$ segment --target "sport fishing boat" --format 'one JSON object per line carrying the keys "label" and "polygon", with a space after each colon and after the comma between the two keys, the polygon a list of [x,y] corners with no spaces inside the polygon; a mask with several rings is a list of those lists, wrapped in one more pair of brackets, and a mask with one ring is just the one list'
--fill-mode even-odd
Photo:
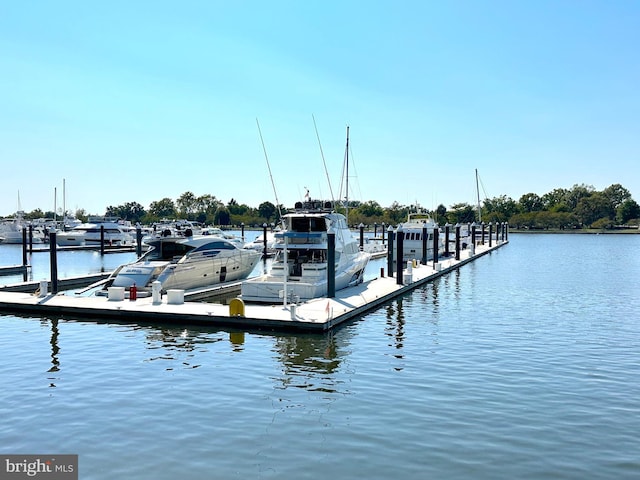
{"label": "sport fishing boat", "polygon": [[[403,261],[420,260],[423,258],[423,240],[426,226],[427,243],[427,260],[433,260],[433,247],[434,229],[437,228],[437,224],[428,213],[419,211],[408,214],[407,221],[399,224],[398,228],[401,228],[404,234],[403,241]],[[438,248],[439,254],[443,253],[445,249],[444,238],[444,232],[438,237]],[[397,238],[394,236],[393,246],[394,256],[393,260],[396,261]]]}
{"label": "sport fishing boat", "polygon": [[305,202],[297,202],[294,211],[283,216],[283,230],[275,233],[274,248],[276,252],[270,269],[267,273],[242,281],[241,298],[248,302],[276,303],[289,301],[306,300],[326,296],[328,292],[328,235],[330,231],[335,233],[335,291],[362,283],[365,268],[372,255],[360,250],[359,241],[348,228],[345,216],[334,211],[332,202],[324,202],[307,198]]}
{"label": "sport fishing boat", "polygon": [[127,292],[135,284],[138,296],[142,297],[151,295],[152,283],[156,281],[160,282],[162,292],[172,289],[181,289],[187,291],[239,281],[248,277],[260,258],[260,254],[252,250],[244,249],[225,239],[209,235],[200,235],[188,237],[166,237],[156,238],[148,241],[150,248],[137,262],[121,266],[111,275],[98,294],[106,295],[108,287],[124,287]]}
{"label": "sport fishing boat", "polygon": [[[14,218],[0,220],[0,243],[5,244],[19,244],[23,243],[23,229],[29,228],[29,222],[25,221],[24,216],[24,211],[18,211]],[[43,243],[44,237],[42,229],[37,228],[31,230],[32,234],[31,241],[34,243]]]}

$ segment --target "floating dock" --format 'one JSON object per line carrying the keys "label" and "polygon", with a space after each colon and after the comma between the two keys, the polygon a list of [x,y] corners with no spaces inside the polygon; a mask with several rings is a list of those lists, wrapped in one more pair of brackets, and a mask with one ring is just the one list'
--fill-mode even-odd
{"label": "floating dock", "polygon": [[319,298],[300,303],[269,305],[244,303],[238,300],[232,300],[229,305],[219,303],[185,302],[183,291],[170,291],[157,302],[152,297],[140,298],[134,301],[97,296],[77,296],[72,291],[55,294],[0,291],[0,312],[55,316],[64,316],[86,319],[102,319],[120,321],[141,321],[153,323],[178,323],[266,330],[326,331],[454,270],[508,243],[508,241],[500,241],[491,246],[478,244],[473,255],[469,249],[461,251],[459,261],[452,257],[441,259],[436,263],[430,262],[426,265],[413,265],[403,271],[402,283],[398,282],[395,276],[382,276],[356,286],[337,291],[334,298]]}

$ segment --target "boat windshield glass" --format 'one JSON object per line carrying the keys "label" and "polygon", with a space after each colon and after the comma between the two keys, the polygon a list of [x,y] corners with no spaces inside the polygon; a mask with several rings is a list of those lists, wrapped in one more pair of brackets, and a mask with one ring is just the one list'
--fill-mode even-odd
{"label": "boat windshield glass", "polygon": [[295,232],[305,233],[306,232],[322,232],[326,231],[326,223],[324,218],[314,217],[292,217],[291,220],[291,230]]}
{"label": "boat windshield glass", "polygon": [[170,242],[163,242],[161,241],[154,245],[154,248],[142,257],[151,260],[171,260],[177,257],[182,257],[188,252],[194,249],[194,247],[180,243]]}
{"label": "boat windshield glass", "polygon": [[232,250],[236,248],[236,247],[228,242],[220,241],[212,241],[195,249],[196,252],[204,252],[214,250]]}

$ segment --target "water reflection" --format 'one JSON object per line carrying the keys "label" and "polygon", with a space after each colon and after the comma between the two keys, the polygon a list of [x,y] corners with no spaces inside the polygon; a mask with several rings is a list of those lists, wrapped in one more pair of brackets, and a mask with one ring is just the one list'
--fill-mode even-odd
{"label": "water reflection", "polygon": [[[402,349],[405,337],[405,333],[404,329],[405,325],[405,317],[403,305],[404,301],[408,299],[401,297],[386,307],[386,323],[385,334],[391,337],[393,343],[388,345],[396,349],[395,357],[399,359],[403,359]],[[401,370],[402,368],[395,366],[396,370]]]}
{"label": "water reflection", "polygon": [[[204,345],[210,345],[224,340],[223,332],[216,330],[211,331],[202,329],[198,330],[181,327],[144,327],[146,330],[146,341],[147,349],[153,351],[160,351],[158,355],[150,357],[147,361],[166,360],[173,361],[182,359],[182,365],[186,368],[199,368],[201,364],[195,361],[197,352],[202,349]],[[174,370],[173,362],[166,370]],[[185,359],[182,355],[187,354]],[[231,344],[235,343],[232,339]]]}
{"label": "water reflection", "polygon": [[[60,364],[58,356],[60,349],[58,343],[59,332],[58,323],[58,319],[53,319],[50,321],[51,327],[51,335],[50,339],[51,351],[51,363],[52,365],[48,372],[52,373],[60,371]],[[57,380],[57,377],[48,377],[49,380],[51,380],[50,387],[56,387],[55,383],[52,381]]]}
{"label": "water reflection", "polygon": [[309,334],[274,337],[274,351],[278,359],[284,367],[283,374],[278,380],[281,388],[296,387],[314,391],[335,392],[337,387],[334,374],[340,365],[340,360],[333,331],[323,334]]}

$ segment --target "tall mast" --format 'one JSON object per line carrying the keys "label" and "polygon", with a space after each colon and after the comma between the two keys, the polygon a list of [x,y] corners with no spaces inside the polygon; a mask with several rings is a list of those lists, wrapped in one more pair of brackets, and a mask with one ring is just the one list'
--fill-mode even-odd
{"label": "tall mast", "polygon": [[276,208],[278,212],[279,220],[284,228],[284,221],[280,207],[280,203],[278,198],[276,189],[268,158],[267,153],[263,139],[259,123],[256,117],[256,122],[258,129],[261,142],[271,181],[274,194],[276,202]]}
{"label": "tall mast", "polygon": [[481,216],[480,198],[479,189],[478,175],[478,171],[476,168],[475,170],[476,182],[477,200],[478,220],[479,223],[482,223]]}
{"label": "tall mast", "polygon": [[346,150],[345,153],[346,175],[346,194],[345,199],[346,203],[345,210],[345,214],[347,225],[349,225],[348,221],[349,197],[349,161],[348,157],[349,147],[349,127],[347,124]]}

